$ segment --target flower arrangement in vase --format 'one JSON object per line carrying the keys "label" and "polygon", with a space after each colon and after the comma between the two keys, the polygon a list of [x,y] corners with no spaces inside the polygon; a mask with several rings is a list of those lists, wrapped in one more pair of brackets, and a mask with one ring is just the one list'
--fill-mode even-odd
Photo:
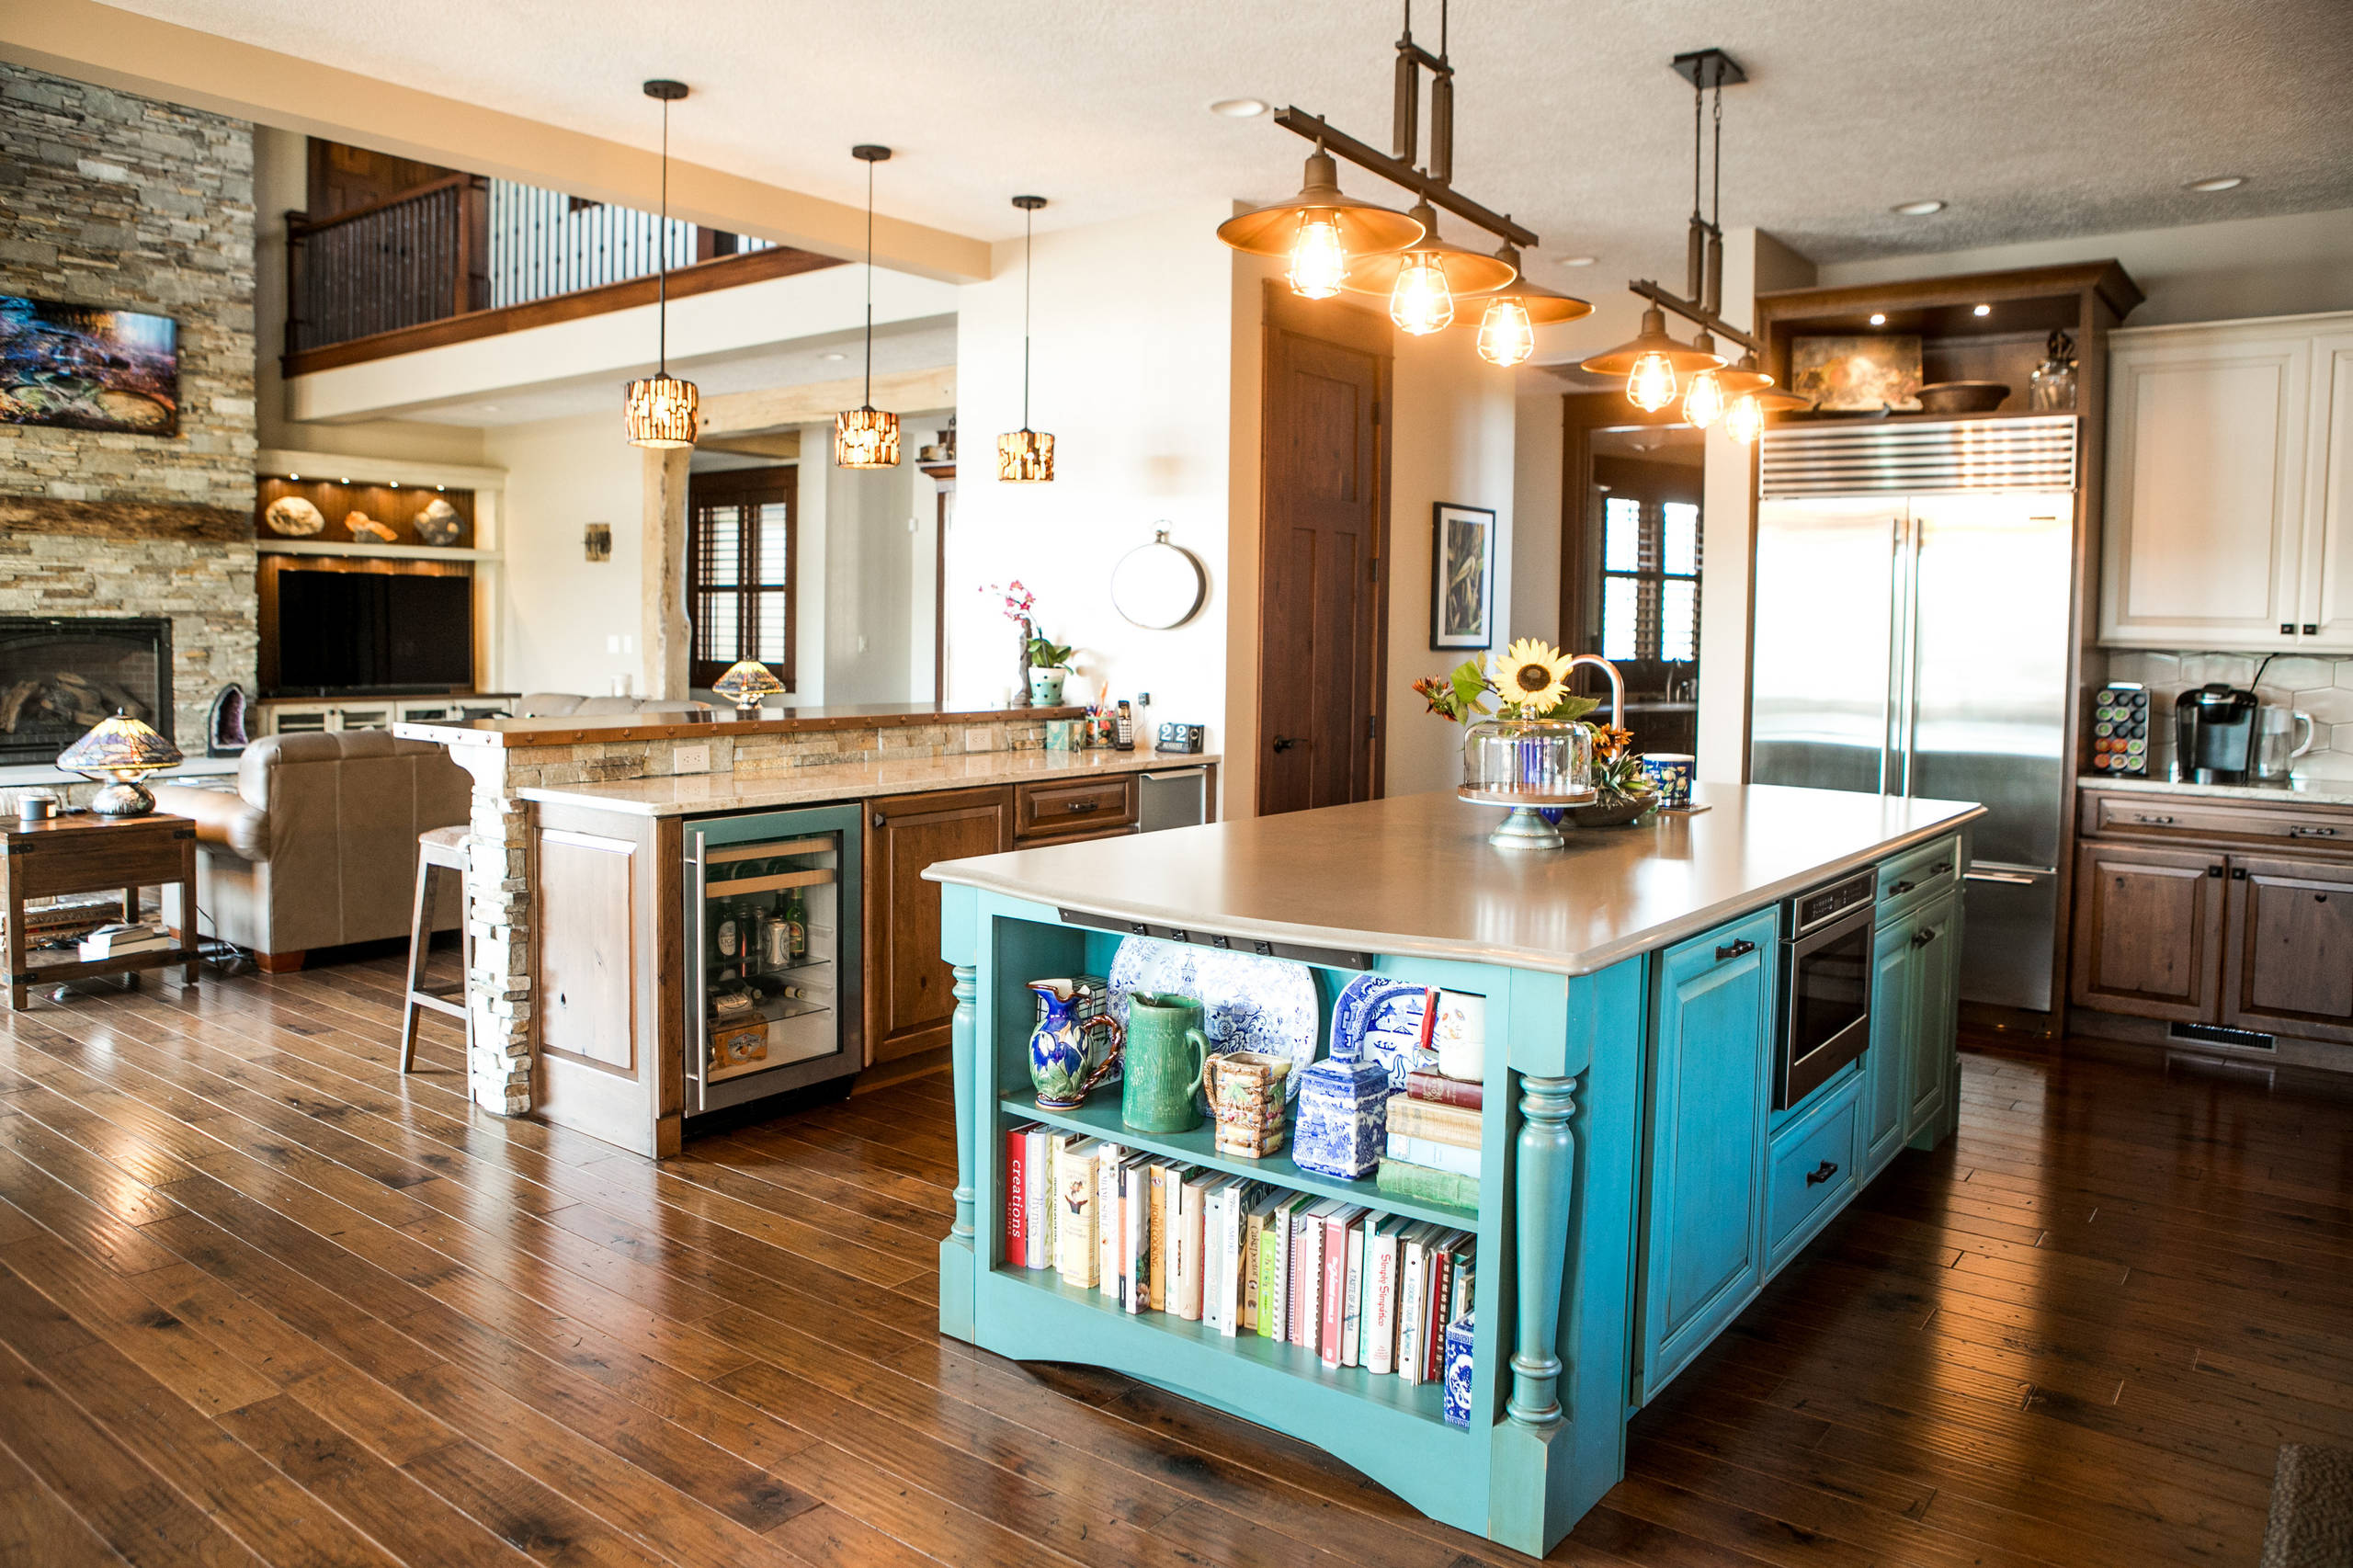
{"label": "flower arrangement in vase", "polygon": [[1612,721],[1622,718],[1616,696],[1620,687],[1615,668],[1595,655],[1569,655],[1540,641],[1522,639],[1485,665],[1473,658],[1444,677],[1426,676],[1412,683],[1432,713],[1466,726],[1461,798],[1508,808],[1508,816],[1489,840],[1500,848],[1553,848],[1563,845],[1559,822],[1599,825],[1631,822],[1654,804],[1654,795],[1625,729],[1588,719],[1599,702],[1567,691],[1567,682],[1578,664],[1601,665],[1612,679]]}

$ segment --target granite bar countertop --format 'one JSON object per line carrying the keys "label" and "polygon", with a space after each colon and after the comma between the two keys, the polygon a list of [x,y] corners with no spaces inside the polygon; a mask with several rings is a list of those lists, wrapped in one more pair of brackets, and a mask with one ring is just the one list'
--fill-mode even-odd
{"label": "granite bar countertop", "polygon": [[517,793],[532,801],[657,817],[832,802],[1008,783],[1076,781],[1097,776],[1174,771],[1218,763],[1219,756],[1097,749],[1079,752],[1034,751],[974,753],[892,761],[811,767],[774,772],[676,775],[557,787],[526,787]]}
{"label": "granite bar countertop", "polygon": [[1498,850],[1485,841],[1504,813],[1444,791],[935,864],[925,877],[1100,915],[1312,947],[1463,960],[1574,975],[1595,972],[1956,829],[1984,812],[1972,803],[1783,787],[1696,785],[1694,813],[1659,813],[1631,827],[1570,831],[1563,851]]}
{"label": "granite bar countertop", "polygon": [[756,720],[743,720],[730,708],[687,715],[670,710],[643,718],[625,713],[484,720],[456,722],[402,722],[392,726],[395,736],[456,745],[503,747],[555,746],[624,741],[753,736],[834,730],[901,728],[937,724],[971,724],[1077,718],[1087,710],[1082,706],[969,709],[934,703],[847,705],[799,708],[764,708]]}
{"label": "granite bar countertop", "polygon": [[2314,805],[2353,806],[2353,778],[2294,778],[2288,784],[2211,784],[2164,778],[2086,775],[2077,777],[2079,788],[2137,793],[2201,797],[2286,806]]}

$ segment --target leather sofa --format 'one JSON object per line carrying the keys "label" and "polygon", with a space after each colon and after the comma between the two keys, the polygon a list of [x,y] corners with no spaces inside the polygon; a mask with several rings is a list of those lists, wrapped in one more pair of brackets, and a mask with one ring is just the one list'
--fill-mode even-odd
{"label": "leather sofa", "polygon": [[[407,937],[412,917],[418,835],[471,821],[471,779],[437,744],[395,739],[388,732],[369,730],[275,735],[252,743],[241,756],[235,793],[159,782],[151,785],[159,809],[197,822],[199,931],[254,951],[262,968],[274,973],[299,968],[310,949]],[[458,901],[445,898],[438,928],[453,928],[459,918]],[[180,926],[176,887],[167,899],[166,918]]]}

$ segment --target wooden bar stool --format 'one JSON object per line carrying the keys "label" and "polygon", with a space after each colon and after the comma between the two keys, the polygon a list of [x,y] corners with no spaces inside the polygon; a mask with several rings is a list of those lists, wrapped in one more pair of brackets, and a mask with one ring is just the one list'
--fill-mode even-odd
{"label": "wooden bar stool", "polygon": [[454,873],[460,901],[461,952],[465,970],[471,972],[472,950],[472,925],[462,916],[469,827],[457,825],[429,830],[420,835],[406,987],[402,1023],[402,1072],[414,1072],[420,1008],[428,1008],[460,1020],[465,1025],[469,1052],[472,1035],[464,978],[454,986],[427,986],[424,979],[436,913],[435,871]]}

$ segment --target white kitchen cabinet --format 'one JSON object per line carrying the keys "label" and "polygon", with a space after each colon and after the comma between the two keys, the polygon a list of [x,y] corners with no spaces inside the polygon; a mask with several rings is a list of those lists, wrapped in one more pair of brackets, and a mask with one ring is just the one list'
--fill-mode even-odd
{"label": "white kitchen cabinet", "polygon": [[2353,574],[2344,560],[2353,530],[2353,315],[2335,314],[2129,330],[2112,334],[2100,641],[2109,646],[2353,652]]}

